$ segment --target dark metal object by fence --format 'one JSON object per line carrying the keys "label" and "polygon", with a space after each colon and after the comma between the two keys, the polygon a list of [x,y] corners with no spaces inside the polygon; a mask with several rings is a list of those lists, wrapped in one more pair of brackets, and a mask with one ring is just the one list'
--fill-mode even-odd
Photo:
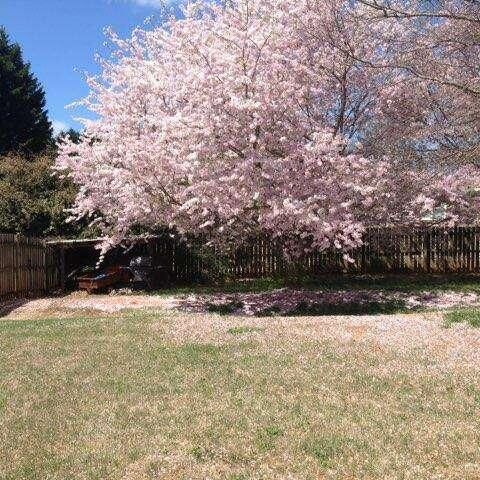
{"label": "dark metal object by fence", "polygon": [[132,273],[132,282],[134,285],[148,288],[152,288],[154,283],[154,273],[155,269],[152,258],[148,256],[140,256],[133,258],[130,262],[129,268]]}

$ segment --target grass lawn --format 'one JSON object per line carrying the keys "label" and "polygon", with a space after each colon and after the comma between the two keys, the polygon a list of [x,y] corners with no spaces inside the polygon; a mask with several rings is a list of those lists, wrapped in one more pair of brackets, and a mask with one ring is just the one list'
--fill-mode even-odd
{"label": "grass lawn", "polygon": [[466,323],[470,325],[475,328],[480,328],[480,310],[473,308],[467,308],[463,309],[455,309],[451,311],[446,312],[445,317],[445,326],[449,327],[456,323]]}
{"label": "grass lawn", "polygon": [[480,419],[479,330],[469,326],[445,328],[441,319],[431,319],[416,315],[363,317],[242,318],[147,311],[123,312],[115,315],[55,318],[36,320],[0,319],[0,476],[1,480],[46,479],[410,479],[480,479]]}

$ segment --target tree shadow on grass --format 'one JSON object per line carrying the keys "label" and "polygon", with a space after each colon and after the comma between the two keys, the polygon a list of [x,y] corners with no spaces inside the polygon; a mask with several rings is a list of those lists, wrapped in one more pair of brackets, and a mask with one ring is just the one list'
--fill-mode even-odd
{"label": "tree shadow on grass", "polygon": [[401,313],[421,310],[417,308],[408,307],[404,301],[398,300],[392,300],[390,301],[378,302],[374,301],[333,304],[319,303],[311,303],[301,302],[293,309],[285,314],[289,316],[307,316],[311,315],[316,316],[341,315],[366,315],[389,314]]}
{"label": "tree shadow on grass", "polygon": [[5,317],[14,311],[26,304],[30,299],[24,298],[20,299],[3,300],[0,300],[0,318]]}
{"label": "tree shadow on grass", "polygon": [[[300,302],[290,310],[284,311],[279,307],[274,305],[258,311],[252,315],[260,317],[281,316],[319,316],[342,315],[367,315],[390,314],[420,311],[422,308],[409,308],[403,301],[390,301],[386,302],[346,303],[342,304],[312,303]],[[207,310],[212,313],[217,313],[221,315],[227,315],[242,314],[243,304],[237,301],[233,301],[221,304],[212,304],[208,305]]]}
{"label": "tree shadow on grass", "polygon": [[242,315],[262,317],[269,316],[316,316],[339,315],[368,315],[401,313],[424,310],[420,305],[415,306],[408,303],[403,299],[397,298],[377,292],[315,292],[283,289],[277,291],[259,294],[226,294],[195,296],[190,296],[180,299],[179,306],[181,310],[200,313],[205,312],[223,315]]}

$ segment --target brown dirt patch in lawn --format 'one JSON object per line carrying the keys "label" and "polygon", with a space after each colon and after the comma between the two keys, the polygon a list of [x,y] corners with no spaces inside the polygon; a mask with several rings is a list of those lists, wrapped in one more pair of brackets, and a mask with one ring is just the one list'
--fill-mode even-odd
{"label": "brown dirt patch in lawn", "polygon": [[124,310],[151,309],[169,309],[173,308],[173,298],[160,296],[136,295],[89,295],[85,292],[74,292],[68,295],[59,297],[52,297],[27,300],[14,300],[0,304],[0,315],[9,318],[43,318],[47,316],[55,317],[60,316],[77,315],[78,317],[79,312],[88,313],[115,314]]}

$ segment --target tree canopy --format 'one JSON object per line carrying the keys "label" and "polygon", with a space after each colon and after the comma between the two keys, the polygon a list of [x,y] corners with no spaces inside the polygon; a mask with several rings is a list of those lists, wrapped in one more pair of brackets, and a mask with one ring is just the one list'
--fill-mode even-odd
{"label": "tree canopy", "polygon": [[478,3],[458,1],[431,2],[428,12],[421,9],[423,2],[381,1],[238,0],[221,4],[206,2],[189,2],[183,19],[172,19],[152,30],[137,29],[127,41],[110,34],[116,50],[112,58],[102,60],[103,73],[88,80],[92,91],[82,104],[96,114],[98,120],[86,122],[81,143],[66,142],[61,148],[56,167],[80,187],[73,214],[90,218],[117,242],[139,225],[155,228],[168,225],[185,234],[201,234],[221,246],[235,245],[262,231],[282,241],[287,255],[299,255],[313,248],[336,248],[345,253],[361,244],[365,227],[385,225],[417,226],[441,207],[443,222],[478,221],[478,171],[472,162],[453,167],[436,161],[449,151],[472,151],[469,142],[478,142],[478,38],[469,36],[475,29],[469,24],[458,24],[458,18],[478,21]]}
{"label": "tree canopy", "polygon": [[18,44],[11,42],[4,28],[0,27],[0,155],[12,152],[17,152],[25,154],[35,154],[45,151],[52,143],[52,128],[47,115],[45,95],[44,91],[38,80],[31,71],[30,64],[24,61],[21,48]]}
{"label": "tree canopy", "polygon": [[[18,44],[11,43],[5,30],[0,27],[0,218],[0,232],[6,232],[45,237],[79,235],[84,231],[85,223],[68,224],[65,222],[69,215],[66,211],[71,205],[78,190],[69,180],[62,180],[54,176],[52,168],[56,154],[55,141],[52,137],[52,130],[45,107],[45,94],[38,81],[30,70],[30,65],[23,60],[21,48]],[[72,129],[58,136],[57,141],[62,142],[67,138],[72,142],[79,142],[80,134]]]}
{"label": "tree canopy", "polygon": [[44,155],[26,158],[22,156],[13,154],[6,157],[0,157],[0,232],[5,233],[19,233],[27,235],[44,237],[49,236],[62,236],[76,234],[81,231],[81,225],[71,225],[64,223],[68,216],[65,211],[71,204],[77,191],[70,182],[62,181],[52,175],[52,169],[53,160],[51,155]]}

